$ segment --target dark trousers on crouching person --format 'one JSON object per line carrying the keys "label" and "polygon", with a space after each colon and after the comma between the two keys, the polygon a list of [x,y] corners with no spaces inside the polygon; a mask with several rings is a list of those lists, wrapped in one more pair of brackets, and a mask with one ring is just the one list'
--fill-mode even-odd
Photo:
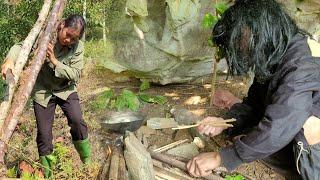
{"label": "dark trousers on crouching person", "polygon": [[52,142],[53,138],[52,131],[56,106],[59,105],[67,118],[68,124],[71,129],[70,131],[74,145],[80,156],[82,162],[87,163],[89,159],[91,153],[90,146],[88,140],[88,129],[86,124],[83,119],[79,101],[79,99],[77,92],[70,94],[66,101],[55,96],[51,98],[47,106],[48,107],[44,107],[34,101],[34,110],[36,118],[37,128],[37,138],[36,138],[40,160],[41,164],[46,167],[44,169],[46,177],[51,177],[51,172],[49,169],[46,173],[46,168],[52,169],[56,161],[54,156],[52,155],[53,151],[53,146]]}
{"label": "dark trousers on crouching person", "polygon": [[293,141],[284,148],[270,156],[262,160],[264,164],[273,169],[278,173],[284,176],[286,180],[301,180],[299,179],[308,180],[320,180],[320,143],[310,145],[302,133],[299,133],[296,137],[294,141]]}

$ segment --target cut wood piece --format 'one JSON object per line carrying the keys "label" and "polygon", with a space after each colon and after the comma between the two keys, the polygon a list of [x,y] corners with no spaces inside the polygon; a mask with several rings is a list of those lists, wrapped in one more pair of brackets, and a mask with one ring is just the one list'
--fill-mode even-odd
{"label": "cut wood piece", "polygon": [[126,180],[130,179],[128,177],[128,173],[126,167],[125,159],[124,158],[123,153],[121,153],[119,157],[119,164],[118,175],[118,179],[121,180]]}
{"label": "cut wood piece", "polygon": [[31,64],[24,73],[27,76],[22,78],[20,85],[13,99],[12,105],[7,117],[6,118],[1,129],[0,136],[0,162],[4,164],[4,157],[6,149],[6,145],[11,137],[25,106],[34,86],[39,72],[45,60],[46,56],[46,51],[49,43],[51,39],[52,33],[54,31],[56,31],[56,24],[58,16],[63,9],[65,0],[57,0],[51,12],[50,17],[44,32],[43,36],[39,42],[39,50],[36,54],[34,59],[32,60]]}
{"label": "cut wood piece", "polygon": [[135,137],[133,133],[129,132],[126,134],[125,143],[125,147],[124,154],[125,160],[129,173],[130,179],[137,180],[151,180],[155,178],[152,161],[151,157],[149,153],[145,148],[141,142]]}
{"label": "cut wood piece", "polygon": [[178,123],[172,118],[150,118],[147,122],[147,126],[153,129],[164,129],[168,128],[177,127],[178,125]]}
{"label": "cut wood piece", "polygon": [[[173,159],[165,155],[159,153],[155,153],[150,151],[150,154],[152,158],[158,160],[162,162],[178,168],[186,172],[187,172],[187,170],[186,163]],[[209,180],[223,180],[223,178],[219,176],[212,174],[202,178]]]}
{"label": "cut wood piece", "polygon": [[108,175],[111,162],[111,156],[108,156],[106,159],[106,160],[101,170],[101,174],[100,172],[97,179],[100,180],[107,180],[109,176],[110,175]]}
{"label": "cut wood piece", "polygon": [[24,41],[20,52],[15,62],[14,72],[15,72],[14,76],[10,83],[8,83],[8,87],[6,92],[5,93],[5,99],[0,105],[0,129],[2,128],[3,122],[7,116],[12,101],[13,95],[13,94],[17,86],[20,76],[21,73],[28,59],[28,55],[29,55],[33,45],[44,23],[50,9],[51,4],[53,0],[45,0],[41,10],[39,14],[39,16],[35,24]]}
{"label": "cut wood piece", "polygon": [[118,171],[119,173],[119,165],[120,157],[120,153],[118,149],[119,148],[113,148],[112,151],[111,161],[110,165],[109,174],[109,178],[107,179],[112,180],[118,180],[119,175]]}

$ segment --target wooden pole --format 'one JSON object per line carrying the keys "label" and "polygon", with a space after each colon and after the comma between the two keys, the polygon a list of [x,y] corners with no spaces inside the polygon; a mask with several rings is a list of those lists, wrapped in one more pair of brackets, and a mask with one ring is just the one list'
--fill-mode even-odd
{"label": "wooden pole", "polygon": [[41,10],[39,14],[39,16],[35,24],[24,41],[20,52],[15,62],[14,72],[15,72],[14,80],[9,83],[9,86],[5,95],[5,99],[0,105],[0,128],[2,127],[3,123],[3,122],[7,116],[12,101],[13,95],[13,94],[17,86],[19,79],[21,73],[28,59],[28,56],[37,37],[44,23],[50,9],[51,4],[53,0],[45,0]]}
{"label": "wooden pole", "polygon": [[51,14],[45,30],[43,36],[39,42],[39,47],[38,45],[39,50],[35,56],[35,57],[31,63],[30,67],[26,68],[26,77],[23,78],[15,96],[13,99],[12,107],[9,112],[5,120],[0,133],[1,137],[0,142],[0,163],[4,163],[4,157],[6,149],[6,145],[11,137],[15,128],[18,123],[18,120],[21,115],[29,97],[31,93],[39,72],[45,60],[47,48],[52,36],[52,32],[56,30],[56,24],[58,17],[64,6],[65,0],[56,0],[55,4],[51,12]]}
{"label": "wooden pole", "polygon": [[[215,91],[215,87],[217,74],[217,64],[218,64],[217,60],[218,58],[216,54],[218,53],[216,52],[215,51],[213,62],[213,72],[211,84],[211,92],[210,103],[210,107],[212,107],[214,98]],[[215,15],[218,16],[218,14],[216,10],[215,11]],[[215,4],[219,3],[218,2],[218,0],[215,0]]]}
{"label": "wooden pole", "polygon": [[[157,153],[155,153],[151,151],[149,151],[152,158],[162,162],[178,168],[182,170],[187,172],[187,170],[186,163],[173,159],[163,154]],[[219,176],[212,174],[202,178],[209,180],[223,180],[223,178]]]}

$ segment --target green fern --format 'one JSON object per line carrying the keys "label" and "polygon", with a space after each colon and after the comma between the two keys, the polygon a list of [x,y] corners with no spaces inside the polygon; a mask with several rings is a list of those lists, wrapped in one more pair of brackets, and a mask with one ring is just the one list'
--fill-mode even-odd
{"label": "green fern", "polygon": [[142,93],[138,95],[139,99],[144,102],[158,104],[162,105],[166,103],[167,101],[166,97],[158,95],[150,95],[143,93]]}
{"label": "green fern", "polygon": [[137,111],[140,105],[140,103],[137,96],[131,91],[124,89],[121,93],[116,99],[115,103],[115,107],[116,107],[118,111],[121,111],[127,108],[133,111]]}
{"label": "green fern", "polygon": [[13,167],[7,170],[7,174],[6,172],[8,178],[16,178],[17,176],[17,170],[16,166]]}
{"label": "green fern", "polygon": [[245,178],[241,175],[234,175],[230,176],[232,175],[229,175],[225,176],[225,179],[228,180],[244,180]]}
{"label": "green fern", "polygon": [[90,104],[93,109],[96,110],[102,110],[108,108],[112,97],[114,96],[114,92],[112,90],[109,90],[105,91],[100,95]]}
{"label": "green fern", "polygon": [[140,91],[143,91],[150,88],[150,84],[149,81],[143,80],[140,86]]}

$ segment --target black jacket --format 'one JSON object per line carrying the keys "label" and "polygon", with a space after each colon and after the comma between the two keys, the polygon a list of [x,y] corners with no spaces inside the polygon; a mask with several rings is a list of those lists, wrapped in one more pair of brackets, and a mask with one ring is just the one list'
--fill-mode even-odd
{"label": "black jacket", "polygon": [[277,68],[275,75],[270,81],[260,84],[255,79],[249,90],[248,95],[241,104],[235,104],[231,109],[228,116],[235,117],[237,121],[234,128],[229,131],[233,134],[247,133],[244,137],[238,138],[233,146],[223,148],[220,153],[223,165],[230,171],[242,163],[264,158],[276,152],[284,147],[296,138],[299,134],[303,133],[303,125],[310,115],[320,116],[320,58],[312,56],[312,52],[308,43],[308,38],[298,33],[291,41],[281,63]]}

